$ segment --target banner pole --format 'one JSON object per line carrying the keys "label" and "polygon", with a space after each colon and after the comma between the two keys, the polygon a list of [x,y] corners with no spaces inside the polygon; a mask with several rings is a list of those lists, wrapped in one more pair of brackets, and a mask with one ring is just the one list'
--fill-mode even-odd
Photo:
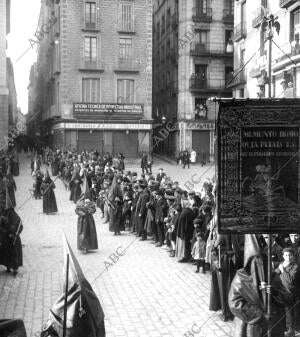
{"label": "banner pole", "polygon": [[[267,336],[270,337],[272,336],[271,327],[272,304],[271,301],[271,284],[272,264],[272,234],[268,234],[268,238],[269,242],[268,247],[268,285],[269,287],[267,293],[267,309],[268,327],[268,331]],[[268,216],[269,226],[270,224],[270,216]]]}
{"label": "banner pole", "polygon": [[68,288],[69,270],[69,254],[67,254],[66,273],[65,291],[64,306],[64,312],[63,329],[63,337],[66,337],[67,321],[67,306]]}

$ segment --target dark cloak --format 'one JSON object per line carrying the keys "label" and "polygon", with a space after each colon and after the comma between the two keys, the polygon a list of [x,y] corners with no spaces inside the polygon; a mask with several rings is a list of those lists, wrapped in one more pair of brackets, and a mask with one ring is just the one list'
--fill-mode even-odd
{"label": "dark cloak", "polygon": [[96,211],[95,203],[91,202],[86,202],[81,200],[77,203],[75,211],[78,216],[77,229],[77,246],[78,250],[83,250],[85,249],[90,250],[94,250],[98,249],[97,234],[94,220],[93,215]]}
{"label": "dark cloak", "polygon": [[111,232],[118,233],[122,230],[124,230],[122,223],[122,202],[120,201],[114,201],[113,203],[112,201],[113,209],[111,206],[110,209],[109,230]]}
{"label": "dark cloak", "polygon": [[76,171],[73,175],[69,184],[70,188],[70,200],[75,202],[73,203],[75,203],[79,200],[82,193],[80,184],[81,186],[82,181],[79,176],[79,173]]}
{"label": "dark cloak", "polygon": [[51,179],[52,178],[45,178],[41,185],[41,192],[43,196],[43,213],[49,214],[47,213],[53,213],[58,211],[57,206],[55,195],[53,190],[55,187],[55,185]]}

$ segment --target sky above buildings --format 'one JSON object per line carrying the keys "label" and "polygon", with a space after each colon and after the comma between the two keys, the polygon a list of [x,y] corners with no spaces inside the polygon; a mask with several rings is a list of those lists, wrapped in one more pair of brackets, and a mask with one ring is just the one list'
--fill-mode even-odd
{"label": "sky above buildings", "polygon": [[23,113],[28,113],[28,92],[27,88],[29,83],[29,78],[31,65],[36,61],[36,46],[32,50],[29,41],[29,39],[37,40],[34,37],[38,23],[41,0],[11,0],[11,26],[10,33],[7,38],[8,42],[7,56],[11,58],[14,68],[15,83],[16,85],[18,105]]}

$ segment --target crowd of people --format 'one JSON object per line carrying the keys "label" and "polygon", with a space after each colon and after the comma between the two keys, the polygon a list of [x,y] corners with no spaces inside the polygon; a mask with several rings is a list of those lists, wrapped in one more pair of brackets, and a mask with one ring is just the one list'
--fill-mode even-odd
{"label": "crowd of people", "polygon": [[[108,152],[103,156],[95,151],[85,151],[78,153],[69,151],[45,149],[42,154],[33,156],[31,165],[34,182],[33,194],[37,199],[43,197],[45,201],[44,212],[49,214],[58,210],[49,209],[49,204],[53,206],[55,179],[61,179],[70,195],[70,202],[75,203],[75,211],[78,216],[78,249],[85,253],[98,248],[96,227],[93,215],[98,208],[104,220],[104,224],[108,224],[108,230],[117,236],[126,231],[143,241],[148,242],[158,249],[165,249],[169,256],[181,263],[191,263],[195,265],[195,273],[211,273],[211,283],[209,309],[213,311],[221,311],[220,318],[225,321],[235,319],[240,325],[240,332],[235,336],[263,336],[270,328],[273,336],[294,336],[299,326],[300,272],[299,268],[300,258],[300,236],[296,233],[285,235],[272,234],[272,318],[273,326],[268,325],[266,314],[266,298],[270,288],[267,275],[267,260],[269,236],[264,234],[259,235],[219,234],[217,230],[216,197],[216,178],[205,179],[201,192],[187,191],[181,188],[178,182],[172,180],[161,167],[155,176],[151,169],[142,166],[142,172],[125,171],[124,157],[121,153],[112,157]],[[42,163],[51,166],[53,181],[47,171],[44,175],[41,171]],[[5,200],[15,200],[9,193],[6,184]],[[1,222],[0,229],[12,220],[6,215],[6,219]],[[13,210],[13,206],[3,205],[4,211]],[[3,262],[0,256],[0,263],[15,269],[15,266]],[[142,162],[149,164],[148,154],[144,154],[145,158]],[[17,217],[12,222],[16,233]],[[12,163],[7,165],[8,177]],[[15,233],[10,239],[16,243]],[[37,183],[37,176],[41,176],[41,180]],[[3,174],[0,181],[6,180]],[[13,182],[10,188],[15,189]]]}

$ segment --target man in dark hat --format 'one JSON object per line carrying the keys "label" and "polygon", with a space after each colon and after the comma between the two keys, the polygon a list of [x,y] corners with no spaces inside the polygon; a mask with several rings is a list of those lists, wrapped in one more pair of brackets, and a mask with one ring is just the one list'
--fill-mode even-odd
{"label": "man in dark hat", "polygon": [[138,216],[136,212],[136,208],[140,193],[139,190],[139,186],[136,182],[136,184],[133,184],[133,199],[131,209],[132,212],[131,217],[131,233],[136,233],[138,230]]}
{"label": "man in dark hat", "polygon": [[286,337],[295,337],[296,323],[300,324],[300,322],[297,322],[297,314],[296,305],[300,298],[300,272],[299,265],[295,262],[294,251],[292,248],[288,247],[283,249],[283,262],[279,264],[278,268],[275,271],[280,277],[282,283],[287,292],[289,293],[291,298],[289,302],[285,303],[286,321],[287,332]]}
{"label": "man in dark hat", "polygon": [[160,167],[159,172],[156,177],[156,182],[157,180],[160,184],[161,182],[164,176],[165,178],[166,174],[163,172],[163,168],[161,168]]}
{"label": "man in dark hat", "polygon": [[146,240],[147,238],[147,233],[144,227],[147,213],[147,209],[146,205],[149,200],[149,194],[147,190],[146,189],[146,185],[141,182],[140,182],[138,186],[139,196],[136,207],[137,223],[138,227],[137,234],[138,237],[141,237],[141,240]]}
{"label": "man in dark hat", "polygon": [[157,192],[156,190],[156,197],[157,199],[155,207],[155,217],[156,229],[158,237],[158,243],[154,246],[159,247],[160,247],[164,244],[166,228],[165,230],[164,225],[164,220],[167,215],[168,210],[168,206],[165,197],[164,199],[164,194],[162,190],[158,190]]}

